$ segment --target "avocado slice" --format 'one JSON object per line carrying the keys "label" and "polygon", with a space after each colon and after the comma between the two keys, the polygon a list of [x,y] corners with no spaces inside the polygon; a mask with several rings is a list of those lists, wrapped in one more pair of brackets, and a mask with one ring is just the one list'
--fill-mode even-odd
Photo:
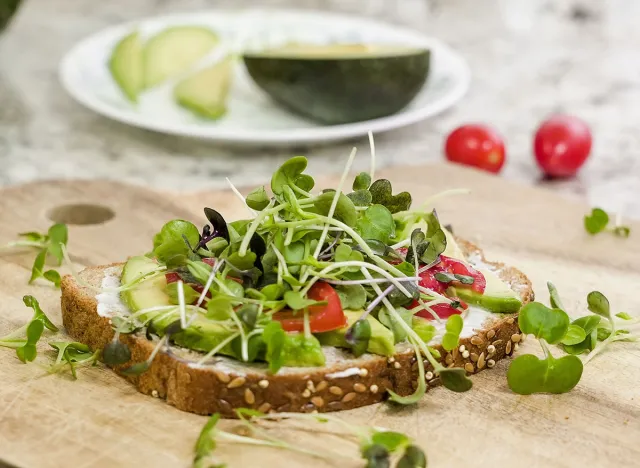
{"label": "avocado slice", "polygon": [[[392,331],[387,328],[372,316],[368,316],[367,319],[371,327],[371,336],[368,346],[367,351],[371,353],[386,356],[392,356],[395,352],[394,336]],[[345,336],[347,329],[361,317],[363,311],[353,311],[345,310],[344,312],[348,322],[347,326],[339,329],[327,332],[314,334],[323,345],[345,348],[350,348],[346,341]]]}
{"label": "avocado slice", "polygon": [[422,340],[423,342],[428,343],[436,336],[437,332],[435,327],[430,320],[425,318],[413,315],[412,320],[412,328],[416,333]]}
{"label": "avocado slice", "polygon": [[179,26],[166,29],[149,39],[144,48],[144,84],[146,88],[154,87],[169,78],[187,70],[211,51],[218,44],[218,37],[215,32],[205,27],[191,26]]}
{"label": "avocado slice", "polygon": [[[196,351],[209,352],[235,332],[217,323],[198,317],[184,330],[171,336],[172,343]],[[122,292],[121,297],[123,301],[132,312],[156,306],[173,305],[166,291],[166,277],[162,275],[153,279],[141,282],[137,287]],[[303,334],[286,334],[283,353],[285,366],[322,366],[325,362],[325,357],[319,342],[316,338],[306,339]],[[158,265],[154,260],[143,255],[129,258],[123,269],[121,280],[123,284],[130,282],[144,274],[155,270]],[[165,315],[159,320],[153,320],[153,331],[162,337],[167,327],[181,317],[176,309],[176,313]],[[219,354],[230,356],[241,359],[239,353],[234,349],[233,344],[229,343],[220,350]]]}
{"label": "avocado slice", "polygon": [[109,68],[112,76],[125,96],[132,102],[137,102],[138,95],[144,87],[143,56],[143,46],[137,31],[129,34],[119,41],[114,48],[109,61]]}
{"label": "avocado slice", "polygon": [[486,280],[486,286],[483,294],[479,293],[468,288],[456,287],[451,287],[447,290],[450,295],[455,296],[468,303],[496,313],[514,313],[519,311],[522,306],[522,302],[518,294],[514,291],[506,284],[494,273],[485,269],[480,269]]}
{"label": "avocado slice", "polygon": [[325,357],[318,339],[314,335],[309,338],[305,337],[303,333],[287,333],[283,349],[283,365],[289,367],[312,367],[323,366],[325,363]]}
{"label": "avocado slice", "polygon": [[[143,281],[134,288],[121,292],[121,299],[132,312],[136,312],[143,309],[157,306],[172,305],[169,296],[165,293],[166,285],[166,279],[163,274],[150,280]],[[130,258],[126,263],[122,271],[121,280],[122,284],[127,284],[145,274],[157,269],[158,265],[154,260],[144,256],[136,256]]]}
{"label": "avocado slice", "polygon": [[394,114],[408,105],[423,87],[429,75],[430,51],[423,48],[387,46],[372,46],[364,44],[335,44],[329,45],[289,44],[282,47],[269,49],[259,52],[245,52],[242,57],[247,70],[254,82],[276,102],[299,115],[327,124],[341,124],[378,118]]}
{"label": "avocado slice", "polygon": [[[200,318],[196,318],[190,326],[183,331],[171,335],[171,341],[178,345],[192,350],[204,352],[209,352],[234,333],[232,331],[216,323]],[[164,330],[171,324],[180,318],[179,312],[177,312],[158,320],[154,320],[153,325],[154,331],[160,336],[164,336]],[[234,351],[231,342],[222,348],[218,353],[224,355],[230,356],[240,359],[241,357]]]}
{"label": "avocado slice", "polygon": [[[230,336],[233,332],[215,323],[198,317],[188,328],[179,333],[172,335],[172,341],[176,344],[194,350],[208,352]],[[172,305],[169,297],[165,292],[167,285],[165,275],[141,282],[137,287],[121,292],[121,299],[133,313],[143,309],[159,306]],[[121,280],[123,284],[130,282],[144,274],[156,269],[158,265],[155,261],[145,256],[136,256],[129,259],[123,269]],[[180,318],[178,311],[153,322],[153,330],[161,336],[169,325]],[[230,344],[222,349],[219,353],[236,357]]]}
{"label": "avocado slice", "polygon": [[174,89],[174,96],[178,104],[190,110],[199,116],[208,119],[215,120],[223,116],[226,112],[226,101],[231,82],[233,67],[233,60],[230,56],[214,65],[197,72],[178,83]]}

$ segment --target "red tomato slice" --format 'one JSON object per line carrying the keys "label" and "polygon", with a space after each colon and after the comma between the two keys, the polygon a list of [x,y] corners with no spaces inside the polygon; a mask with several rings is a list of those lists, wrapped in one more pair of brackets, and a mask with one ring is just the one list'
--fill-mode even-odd
{"label": "red tomato slice", "polygon": [[[449,273],[474,277],[474,284],[467,285],[457,281],[452,282],[452,284],[459,288],[469,288],[480,293],[484,292],[486,285],[486,280],[483,274],[464,262],[455,259],[450,257],[441,256],[441,261],[428,270],[418,274],[421,279],[419,285],[439,294],[446,295],[446,290],[451,283],[438,281],[435,276],[438,273]],[[456,309],[447,304],[436,304],[431,307],[434,312],[441,318],[447,318],[454,314],[459,314],[469,306],[465,303],[460,301],[461,307]],[[432,320],[433,316],[427,310],[421,310],[415,315]],[[411,304],[410,309],[419,306],[419,302],[415,301]],[[450,298],[454,300],[459,300],[456,298]]]}
{"label": "red tomato slice", "polygon": [[[468,305],[460,300],[461,308],[454,308],[450,305],[444,303],[432,305],[431,308],[436,314],[439,317],[445,319],[452,315],[456,314],[460,314],[469,307]],[[416,315],[430,320],[434,319],[433,315],[427,310],[421,310],[414,315]],[[419,305],[416,301],[414,304],[417,306]]]}
{"label": "red tomato slice", "polygon": [[[406,247],[401,247],[396,249],[396,252],[404,258],[406,258],[408,252],[408,248]],[[389,265],[390,264],[395,265],[401,264],[403,260],[398,258],[399,259],[393,259],[388,260]]]}
{"label": "red tomato slice", "polygon": [[203,263],[204,263],[212,267],[216,264],[216,258],[210,257],[206,257],[202,259]]}
{"label": "red tomato slice", "polygon": [[168,284],[170,283],[177,282],[180,278],[179,274],[174,272],[170,272],[165,274],[166,280]]}
{"label": "red tomato slice", "polygon": [[473,284],[467,285],[454,280],[453,284],[457,287],[469,288],[480,293],[484,292],[486,285],[486,280],[483,274],[464,262],[458,260],[447,256],[441,256],[441,261],[430,269],[418,274],[421,278],[420,282],[420,286],[427,288],[439,294],[443,294],[450,283],[439,282],[434,276],[438,273],[445,273],[457,274],[467,276],[471,276],[474,280]]}
{"label": "red tomato slice", "polygon": [[[308,298],[318,301],[327,301],[326,305],[309,307],[309,313],[310,329],[312,333],[316,333],[329,331],[341,328],[347,325],[347,319],[342,309],[339,297],[333,288],[329,284],[321,282],[317,282],[311,288],[307,294]],[[295,315],[293,311],[287,309],[273,314],[273,319],[280,321],[284,330],[290,332],[300,332],[304,331],[304,319],[302,311],[298,311]]]}
{"label": "red tomato slice", "polygon": [[419,285],[425,288],[427,288],[439,294],[443,294],[447,286],[446,284],[439,281],[435,279],[435,274],[443,270],[438,270],[434,271],[435,267],[434,267],[424,272],[419,273],[420,280]]}
{"label": "red tomato slice", "polygon": [[[439,271],[468,276],[473,277],[474,281],[470,286],[459,282],[453,282],[456,287],[466,287],[483,294],[486,286],[486,280],[483,274],[468,264],[450,257],[441,256],[441,263],[428,271],[440,269]],[[435,270],[434,275],[438,272]]]}

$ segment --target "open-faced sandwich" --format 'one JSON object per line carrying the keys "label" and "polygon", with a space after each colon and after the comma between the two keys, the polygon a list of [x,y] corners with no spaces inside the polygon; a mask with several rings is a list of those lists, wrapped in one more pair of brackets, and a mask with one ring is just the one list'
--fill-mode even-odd
{"label": "open-faced sandwich", "polygon": [[314,180],[304,173],[308,160],[298,156],[285,162],[271,178],[271,195],[262,187],[248,194],[246,203],[256,216],[228,223],[215,209],[204,208],[208,223],[201,229],[185,220],[168,221],[150,243],[151,251],[128,259],[125,263],[90,268],[62,280],[62,310],[64,325],[71,336],[94,349],[103,349],[103,359],[144,393],[162,398],[182,410],[203,414],[217,413],[233,417],[235,408],[245,407],[265,412],[321,412],[348,409],[378,402],[389,397],[400,403],[415,403],[429,387],[441,384],[454,391],[467,391],[472,384],[467,375],[495,366],[496,361],[512,353],[521,337],[516,316],[522,305],[534,299],[530,281],[518,270],[485,260],[477,246],[456,237],[439,220],[435,210],[411,209],[411,194],[404,192],[393,196],[389,180],[373,180],[369,173],[358,174],[349,191],[345,189],[346,170],[339,187],[313,192]]}

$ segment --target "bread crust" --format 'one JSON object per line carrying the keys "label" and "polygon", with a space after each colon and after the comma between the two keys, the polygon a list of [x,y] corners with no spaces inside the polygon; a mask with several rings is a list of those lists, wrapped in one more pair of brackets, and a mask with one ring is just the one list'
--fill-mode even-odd
{"label": "bread crust", "polygon": [[[322,368],[289,368],[274,375],[268,373],[263,366],[232,366],[229,362],[208,366],[197,366],[170,350],[159,352],[148,371],[139,376],[125,376],[142,393],[165,399],[170,404],[181,410],[201,414],[219,413],[225,417],[234,417],[234,408],[247,407],[262,411],[323,412],[351,409],[379,402],[387,398],[387,388],[401,395],[410,395],[417,386],[418,366],[415,353],[410,348],[390,358],[368,354],[359,358],[349,357],[348,352],[334,349],[337,357]],[[493,367],[497,361],[512,353],[522,338],[517,321],[517,314],[503,316],[469,337],[461,338],[459,348],[448,353],[439,345],[434,346],[441,354],[440,362],[447,367],[461,367],[471,374]],[[70,336],[94,349],[100,349],[113,339],[114,333],[109,318],[98,315],[95,292],[78,284],[72,276],[65,276],[61,282],[62,294],[61,303],[63,323]],[[500,263],[486,261],[480,249],[468,241],[456,239],[467,257],[475,257],[490,267],[521,296],[524,304],[533,300],[533,290],[529,279],[518,270]],[[115,368],[116,372],[132,363],[147,360],[156,344],[141,335],[121,335],[119,339],[131,349],[131,362]],[[109,266],[86,268],[81,274],[84,280],[98,287]],[[428,390],[440,384],[439,378],[433,375],[432,366],[424,360]]]}

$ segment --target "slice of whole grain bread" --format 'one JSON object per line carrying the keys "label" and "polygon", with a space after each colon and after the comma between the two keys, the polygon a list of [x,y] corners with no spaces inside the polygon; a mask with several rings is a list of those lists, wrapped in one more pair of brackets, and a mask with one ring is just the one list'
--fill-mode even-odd
{"label": "slice of whole grain bread", "polygon": [[[418,375],[416,357],[412,348],[398,344],[396,356],[390,358],[369,354],[356,358],[348,351],[325,346],[326,366],[319,368],[284,368],[274,375],[269,373],[265,364],[244,363],[228,358],[216,358],[211,364],[193,365],[202,354],[173,346],[158,353],[148,371],[141,375],[126,377],[143,393],[166,399],[169,403],[182,410],[202,414],[220,413],[226,417],[234,417],[233,408],[247,407],[263,411],[323,412],[350,409],[379,402],[386,398],[386,390],[390,389],[401,395],[411,394],[417,386]],[[439,345],[433,346],[441,352],[441,362],[447,367],[462,367],[470,374],[493,367],[498,360],[510,355],[521,338],[516,315],[497,315],[483,325],[483,329],[475,331],[473,335],[460,340],[460,348],[448,353]],[[63,323],[70,336],[94,349],[100,349],[113,339],[114,333],[109,318],[98,315],[95,290],[81,286],[69,275],[62,280],[62,297],[61,302]],[[525,304],[533,299],[533,290],[530,282],[522,272],[499,263],[487,262],[479,248],[469,242],[458,239],[459,246],[470,260],[494,271],[520,295]],[[120,340],[129,346],[133,361],[117,368],[116,372],[132,363],[147,360],[156,343],[147,339],[144,333],[120,336]],[[93,286],[100,287],[106,268],[119,265],[90,267],[80,273],[82,279]],[[427,388],[439,385],[439,378],[432,373],[432,366],[425,360]]]}

